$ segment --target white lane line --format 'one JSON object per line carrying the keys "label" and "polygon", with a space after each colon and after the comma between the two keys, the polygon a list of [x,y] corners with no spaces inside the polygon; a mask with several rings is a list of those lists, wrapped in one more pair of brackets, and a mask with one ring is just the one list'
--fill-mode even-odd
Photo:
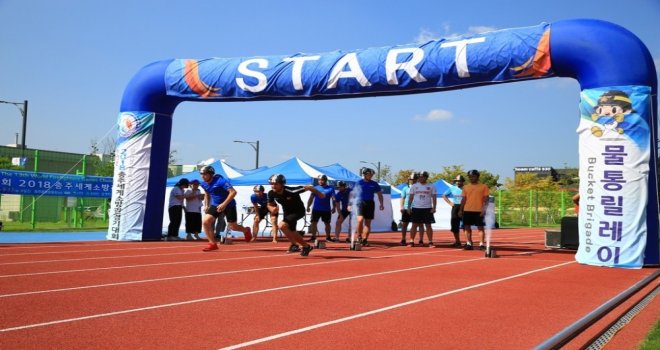
{"label": "white lane line", "polygon": [[8,332],[73,322],[133,313],[144,311],[160,309],[198,303],[239,297],[305,287],[332,283],[393,274],[455,264],[477,261],[487,259],[485,258],[475,258],[464,260],[432,264],[409,268],[385,271],[374,273],[345,277],[317,281],[264,289],[211,297],[196,299],[180,302],[156,305],[145,307],[79,317],[25,325],[1,329],[0,332]]}
{"label": "white lane line", "polygon": [[161,256],[198,254],[199,250],[195,252],[166,253],[158,254],[150,254],[134,255],[112,256],[106,256],[85,258],[65,259],[49,260],[27,261],[14,262],[4,263],[0,263],[0,266],[19,265],[31,264],[52,263],[80,261],[97,260],[116,259],[136,257],[154,257]]}
{"label": "white lane line", "polygon": [[575,262],[567,262],[514,275],[485,282],[433,295],[408,301],[369,311],[309,326],[249,341],[221,348],[221,350],[232,349],[236,349],[249,346],[267,342],[273,340],[293,335],[324,327],[360,318],[411,305],[457,293],[517,278],[574,263]]}
{"label": "white lane line", "polygon": [[203,245],[196,243],[189,243],[191,244],[179,245],[172,245],[168,246],[164,245],[154,245],[147,247],[135,247],[116,249],[104,249],[82,250],[55,251],[43,252],[18,253],[4,254],[3,253],[2,257],[14,256],[22,256],[45,255],[50,255],[70,253],[87,253],[110,252],[124,251],[143,250],[166,249],[193,248],[192,247],[198,248],[196,247],[202,248]]}
{"label": "white lane line", "polygon": [[[92,285],[64,288],[14,293],[0,295],[0,298],[4,298],[29,295],[50,293],[107,287],[146,283],[158,282],[181,279],[214,276],[240,273],[272,270],[296,267],[301,267],[330,264],[355,261],[355,259],[342,259],[315,263],[287,265],[271,267],[240,270],[234,270],[200,274],[179,276],[140,280],[119,282],[104,284]],[[421,255],[429,255],[433,253],[442,253],[442,251],[434,251],[436,252],[412,253],[400,254],[376,257],[368,257],[359,261],[383,259],[388,258]],[[224,259],[210,260],[208,261],[227,260],[237,260],[255,258],[288,257],[285,255],[269,255],[267,256],[259,256],[242,258]],[[195,262],[186,262],[187,265]]]}

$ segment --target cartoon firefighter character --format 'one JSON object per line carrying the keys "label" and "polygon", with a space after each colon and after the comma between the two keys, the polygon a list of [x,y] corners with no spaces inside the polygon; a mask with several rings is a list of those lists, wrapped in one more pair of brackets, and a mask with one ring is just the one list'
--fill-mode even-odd
{"label": "cartoon firefighter character", "polygon": [[634,112],[629,96],[624,92],[617,90],[610,90],[601,95],[595,108],[595,112],[591,116],[592,120],[596,123],[591,129],[592,134],[597,137],[601,137],[604,133],[611,132],[615,132],[623,135],[627,124],[624,121],[626,115]]}

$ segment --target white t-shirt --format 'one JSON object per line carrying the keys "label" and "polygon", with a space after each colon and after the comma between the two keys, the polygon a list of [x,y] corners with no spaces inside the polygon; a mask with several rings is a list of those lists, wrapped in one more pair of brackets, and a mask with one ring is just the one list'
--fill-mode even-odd
{"label": "white t-shirt", "polygon": [[434,185],[430,183],[420,184],[422,183],[416,183],[411,186],[409,193],[410,195],[414,195],[412,203],[412,208],[433,208],[433,200],[436,195],[436,189]]}
{"label": "white t-shirt", "polygon": [[172,188],[172,189],[169,196],[169,207],[171,207],[177,205],[183,205],[183,198],[179,199],[178,200],[177,196],[183,196],[184,194],[183,190],[180,187],[176,186]]}
{"label": "white t-shirt", "polygon": [[[201,213],[202,201],[200,197],[201,192],[200,189],[192,189],[190,188],[185,190],[185,198],[186,196],[185,205],[186,211],[189,212]],[[187,197],[193,195],[195,196],[193,198]]]}

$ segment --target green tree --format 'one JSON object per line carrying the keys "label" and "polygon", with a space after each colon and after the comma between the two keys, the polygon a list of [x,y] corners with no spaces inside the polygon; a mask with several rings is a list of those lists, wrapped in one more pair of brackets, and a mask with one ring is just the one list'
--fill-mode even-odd
{"label": "green tree", "polygon": [[409,179],[410,174],[414,172],[414,170],[410,169],[405,169],[398,172],[397,172],[396,176],[393,176],[391,181],[388,180],[389,183],[393,185],[397,185],[405,183],[407,183],[408,177]]}
{"label": "green tree", "polygon": [[8,157],[4,156],[0,156],[0,169],[11,170],[23,170],[22,167],[14,165],[11,163],[11,159]]}

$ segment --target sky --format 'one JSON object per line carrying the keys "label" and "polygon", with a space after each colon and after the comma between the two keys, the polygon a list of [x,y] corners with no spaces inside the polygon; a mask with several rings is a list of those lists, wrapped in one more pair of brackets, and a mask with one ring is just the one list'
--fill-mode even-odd
{"label": "sky", "polygon": [[[464,1],[410,0],[402,2],[341,0],[325,1],[180,1],[0,0],[0,100],[16,102],[29,101],[26,138],[27,147],[89,154],[93,142],[106,149],[116,135],[115,125],[123,92],[130,79],[146,64],[170,58],[248,57],[316,53],[398,45],[500,29],[522,27],[577,18],[593,18],[609,21],[627,28],[643,40],[660,68],[660,1],[560,0],[548,2],[471,0]],[[580,86],[574,79],[552,78],[433,93],[342,100],[215,103],[180,103],[174,114],[171,148],[178,164],[196,164],[209,158],[224,159],[236,168],[249,169],[255,167],[255,149],[233,140],[260,141],[259,165],[273,166],[293,157],[321,166],[338,163],[356,172],[367,162],[391,167],[392,172],[409,169],[439,172],[446,166],[460,165],[466,170],[479,168],[500,176],[500,180],[513,177],[513,167],[526,166],[578,167],[577,125]],[[21,114],[15,106],[0,103],[0,144],[14,144],[21,129]]]}

